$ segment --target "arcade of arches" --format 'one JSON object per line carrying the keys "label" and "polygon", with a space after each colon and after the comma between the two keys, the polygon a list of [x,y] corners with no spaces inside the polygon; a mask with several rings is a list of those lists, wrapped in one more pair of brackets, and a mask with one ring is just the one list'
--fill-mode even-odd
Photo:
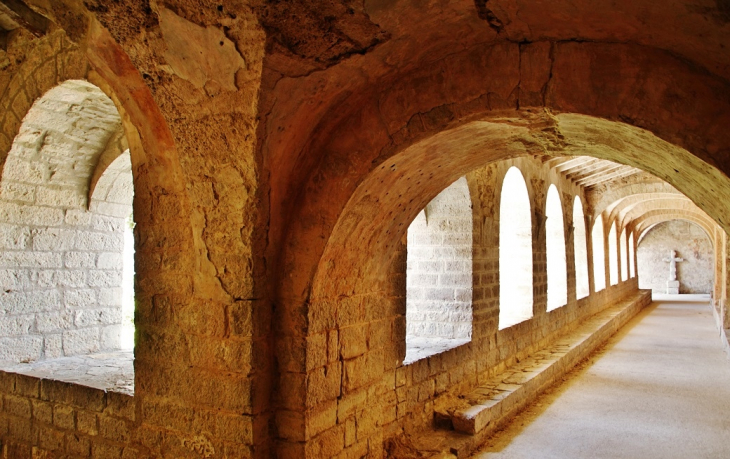
{"label": "arcade of arches", "polygon": [[730,326],[728,309],[730,205],[730,11],[726,1],[674,0],[659,8],[646,0],[529,2],[521,0],[457,1],[263,1],[12,0],[0,5],[0,457],[230,458],[427,457],[441,454],[422,440],[461,431],[476,439],[465,449],[444,452],[464,457],[500,420],[481,422],[486,403],[464,408],[464,394],[482,390],[495,377],[550,348],[558,340],[627,304],[615,317],[625,321],[648,302],[650,291],[708,294],[721,336]]}

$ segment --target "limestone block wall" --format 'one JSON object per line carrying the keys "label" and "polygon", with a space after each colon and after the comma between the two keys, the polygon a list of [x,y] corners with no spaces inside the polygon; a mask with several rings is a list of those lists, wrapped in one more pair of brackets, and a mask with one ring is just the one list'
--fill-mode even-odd
{"label": "limestone block wall", "polygon": [[[608,307],[616,300],[637,290],[636,278],[627,280],[581,299],[576,300],[573,231],[566,229],[568,304],[547,312],[547,272],[544,227],[538,217],[533,220],[533,254],[535,267],[533,276],[534,314],[532,318],[502,330],[498,329],[500,288],[499,279],[499,190],[502,177],[511,165],[518,166],[523,173],[530,192],[531,209],[544,209],[547,190],[554,183],[560,194],[567,229],[572,225],[573,198],[583,191],[544,168],[540,161],[524,158],[492,164],[466,174],[473,206],[472,223],[473,263],[472,340],[468,343],[408,364],[403,364],[405,342],[403,284],[404,247],[398,249],[383,283],[374,284],[371,291],[348,296],[318,299],[310,304],[307,368],[309,372],[306,399],[311,409],[304,419],[296,410],[298,393],[290,388],[281,395],[284,406],[277,423],[281,437],[297,441],[299,422],[306,422],[309,441],[304,452],[295,448],[284,450],[284,457],[300,457],[304,454],[314,457],[360,457],[368,454],[375,455],[383,441],[403,433],[416,433],[433,423],[437,406],[549,344],[552,340],[575,327],[584,319]],[[284,360],[286,366],[294,367],[294,361]]]}
{"label": "limestone block wall", "polygon": [[151,457],[133,438],[136,416],[134,398],[128,395],[104,391],[88,387],[0,371],[0,393],[4,402],[0,411],[0,430],[8,440],[4,442],[2,454],[8,458],[53,457],[118,457],[142,459]]}
{"label": "limestone block wall", "polygon": [[[573,329],[583,320],[637,290],[637,278],[632,278],[594,293],[593,287],[587,297],[576,299],[574,248],[572,234],[574,196],[582,196],[581,190],[544,169],[540,162],[529,159],[518,159],[491,164],[467,174],[473,205],[473,330],[471,342],[439,354],[404,365],[397,365],[382,376],[358,386],[357,391],[379,422],[381,429],[370,427],[368,433],[373,438],[388,438],[402,432],[414,434],[433,423],[435,410],[441,404],[448,405],[450,398],[484,381],[547,345],[559,336]],[[501,180],[508,168],[513,165],[518,167],[525,177],[531,200],[531,209],[544,209],[547,191],[551,184],[555,184],[560,194],[565,224],[568,301],[565,306],[547,312],[547,271],[545,238],[546,232],[538,217],[533,220],[533,243],[534,271],[533,275],[534,313],[532,318],[502,330],[498,329],[500,301],[499,264],[499,194]],[[341,401],[353,403],[349,395],[343,395]],[[386,357],[385,368],[390,366]]]}
{"label": "limestone block wall", "polygon": [[672,220],[667,222],[659,223],[648,231],[639,242],[637,251],[639,282],[640,288],[652,289],[655,293],[666,293],[666,284],[669,274],[669,263],[662,260],[669,258],[671,249],[676,251],[676,256],[685,260],[676,264],[677,278],[680,282],[679,293],[709,293],[713,292],[714,274],[714,250],[712,242],[707,234],[697,224],[683,220]]}
{"label": "limestone block wall", "polygon": [[96,87],[84,81],[68,81],[51,90],[34,105],[25,118],[4,165],[0,195],[0,361],[29,361],[37,359],[82,354],[119,347],[122,318],[121,302],[124,232],[131,214],[132,184],[129,154],[114,161],[97,183],[93,197],[89,206],[89,183],[100,155],[111,148],[118,148],[120,120],[114,104]]}
{"label": "limestone block wall", "polygon": [[406,317],[408,336],[447,338],[471,338],[472,266],[472,212],[470,195],[466,179],[462,177],[434,198],[409,226],[407,238],[407,312]]}

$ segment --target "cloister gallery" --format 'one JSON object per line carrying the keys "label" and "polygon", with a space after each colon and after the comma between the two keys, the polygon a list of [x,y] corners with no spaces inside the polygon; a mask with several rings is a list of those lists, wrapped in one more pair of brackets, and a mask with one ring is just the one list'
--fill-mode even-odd
{"label": "cloister gallery", "polygon": [[730,212],[730,6],[725,0],[616,1],[438,0],[258,0],[1,0],[0,19],[0,457],[191,458],[369,458],[467,457],[536,397],[593,352],[659,294],[707,294],[721,345],[730,322],[727,306]]}

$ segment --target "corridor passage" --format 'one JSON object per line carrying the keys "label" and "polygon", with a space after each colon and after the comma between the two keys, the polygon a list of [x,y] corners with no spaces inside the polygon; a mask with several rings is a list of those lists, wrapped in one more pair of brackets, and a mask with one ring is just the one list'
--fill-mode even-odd
{"label": "corridor passage", "polygon": [[682,295],[662,296],[654,295],[655,301],[643,311],[591,358],[567,375],[565,381],[552,388],[512,421],[505,430],[496,434],[474,457],[480,459],[507,458],[561,458],[730,458],[730,362],[722,348],[707,295]]}

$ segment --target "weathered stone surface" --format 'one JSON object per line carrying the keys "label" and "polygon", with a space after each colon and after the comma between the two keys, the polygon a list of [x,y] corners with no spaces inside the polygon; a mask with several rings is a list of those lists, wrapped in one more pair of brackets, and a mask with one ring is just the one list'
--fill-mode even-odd
{"label": "weathered stone surface", "polygon": [[[112,414],[96,427],[106,426],[106,436],[80,432],[80,412],[100,413],[97,399],[82,391],[74,403],[77,425],[44,423],[44,443],[25,417],[0,418],[7,454],[23,457],[42,454],[145,457],[204,455],[238,457],[382,457],[385,438],[432,423],[436,394],[464,391],[482,379],[547,345],[555,335],[636,285],[633,278],[575,301],[574,266],[568,265],[568,305],[546,312],[545,246],[539,232],[546,185],[558,184],[565,212],[575,195],[602,208],[586,207],[588,220],[607,209],[607,226],[621,216],[547,165],[550,157],[579,154],[614,160],[652,172],[691,198],[708,217],[692,213],[695,221],[728,229],[730,76],[726,7],[696,0],[673,0],[657,9],[644,0],[611,2],[494,0],[473,2],[243,2],[27,0],[33,13],[53,23],[38,36],[22,25],[9,33],[0,55],[0,160],[3,170],[0,216],[0,304],[5,305],[0,352],[57,356],[68,350],[89,350],[115,341],[121,285],[117,255],[123,239],[105,236],[123,229],[129,208],[120,197],[132,187],[102,180],[101,171],[127,172],[134,177],[136,236],[136,428]],[[481,201],[473,211],[472,342],[404,367],[407,275],[403,235],[416,214],[447,185],[469,172],[476,176],[469,191]],[[498,169],[475,171],[500,159],[527,167],[535,216],[534,320],[497,332],[499,306],[498,225],[494,204],[501,177]],[[41,96],[58,85],[86,78],[110,98],[91,115],[86,99],[48,100]],[[444,276],[447,285],[430,296],[466,298],[467,289],[454,290],[461,276]],[[53,119],[23,127],[36,101]],[[668,215],[653,214],[644,220],[617,220],[632,231]],[[715,290],[721,311],[725,302],[723,261]],[[114,169],[110,160],[129,147],[129,167]],[[60,129],[63,111],[78,115],[73,129]],[[49,392],[54,404],[65,405],[66,389]],[[75,168],[56,160],[72,152],[78,160]],[[725,258],[722,235],[715,253]]]}

